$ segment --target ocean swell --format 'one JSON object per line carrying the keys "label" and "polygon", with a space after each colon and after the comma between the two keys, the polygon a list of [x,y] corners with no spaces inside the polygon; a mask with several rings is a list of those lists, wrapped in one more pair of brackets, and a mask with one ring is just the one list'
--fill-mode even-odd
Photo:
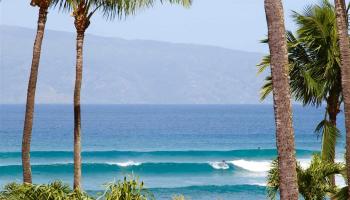
{"label": "ocean swell", "polygon": [[[101,173],[112,173],[119,172],[123,173],[150,174],[186,174],[188,173],[193,174],[216,173],[214,172],[226,171],[245,170],[251,172],[264,172],[269,170],[270,162],[266,161],[257,161],[236,160],[232,161],[221,162],[223,161],[201,163],[197,163],[161,162],[145,162],[145,163],[133,161],[119,162],[91,163],[82,163],[82,169],[84,173],[100,174]],[[73,173],[73,163],[68,162],[66,163],[38,164],[32,164],[32,171],[35,173]],[[5,173],[8,174],[16,174],[22,172],[22,165],[6,165],[4,166],[0,166],[0,175]]]}
{"label": "ocean swell", "polygon": [[237,167],[241,168],[248,171],[255,172],[265,172],[269,170],[271,166],[271,161],[255,161],[239,160],[235,160],[233,161],[229,161],[229,163],[231,163]]}
{"label": "ocean swell", "polygon": [[[218,151],[143,151],[145,152],[139,151],[90,151],[82,152],[82,157],[85,159],[96,159],[115,158],[131,158],[136,157],[145,158],[171,158],[175,157],[184,158],[209,157],[214,158],[248,159],[275,158],[277,155],[277,151],[274,149],[248,149],[244,150]],[[31,151],[31,159],[42,159],[46,158],[51,159],[68,158],[72,158],[74,152],[68,151]],[[0,159],[21,158],[21,152],[0,152]],[[311,155],[316,152],[313,151],[300,149],[296,151],[298,156],[303,157]]]}

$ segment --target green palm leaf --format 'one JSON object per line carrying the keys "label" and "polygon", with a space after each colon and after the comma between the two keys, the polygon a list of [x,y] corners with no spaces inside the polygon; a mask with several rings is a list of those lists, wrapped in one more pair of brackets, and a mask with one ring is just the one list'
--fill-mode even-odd
{"label": "green palm leaf", "polygon": [[325,160],[332,161],[334,160],[335,152],[335,148],[336,142],[338,137],[340,137],[340,132],[335,125],[325,119],[320,122],[316,128],[315,131],[317,134],[322,135],[322,140],[327,142],[322,143],[322,159]]}
{"label": "green palm leaf", "polygon": [[[329,177],[331,175],[342,174],[344,169],[344,165],[340,163],[330,163],[323,160],[320,155],[314,154],[311,162],[309,167],[305,169],[302,168],[298,162],[297,165],[297,169],[298,185],[299,193],[303,196],[305,200],[312,200],[325,199],[325,197],[329,196],[336,193],[337,191],[335,186],[332,186]],[[268,173],[267,184],[267,195],[270,200],[275,200],[279,189],[279,180],[278,163],[277,159],[272,162],[271,168]]]}
{"label": "green palm leaf", "polygon": [[[334,7],[328,0],[324,0],[318,5],[310,5],[305,7],[302,13],[293,11],[292,16],[298,28],[295,34],[289,31],[286,34],[288,49],[290,87],[293,98],[305,106],[309,105],[317,107],[321,106],[325,102],[327,102],[326,119],[334,122],[332,127],[330,123],[323,121],[317,129],[322,136],[322,154],[325,159],[326,155],[331,156],[326,160],[331,160],[334,156],[336,140],[340,133],[335,126],[336,116],[339,112],[339,108],[343,100],[341,88],[340,59],[338,39]],[[272,81],[270,76],[267,76],[260,91],[261,100],[263,100],[272,92]],[[258,65],[258,74],[269,69],[270,64],[269,56],[264,56],[262,60]],[[266,38],[261,42],[267,43]],[[328,118],[332,115],[332,119]]]}
{"label": "green palm leaf", "polygon": [[332,198],[339,200],[348,200],[348,186],[341,188]]}
{"label": "green palm leaf", "polygon": [[[90,17],[97,11],[101,12],[103,16],[109,19],[113,19],[117,17],[120,18],[124,16],[133,15],[137,12],[136,11],[151,7],[158,1],[155,0],[56,0],[53,5],[53,6],[57,7],[61,10],[66,11],[70,11],[75,10],[77,6],[81,3],[88,5],[88,11],[87,15],[90,15]],[[180,4],[184,6],[184,7],[188,7],[192,4],[192,0],[158,0],[162,3],[168,2],[172,4]]]}

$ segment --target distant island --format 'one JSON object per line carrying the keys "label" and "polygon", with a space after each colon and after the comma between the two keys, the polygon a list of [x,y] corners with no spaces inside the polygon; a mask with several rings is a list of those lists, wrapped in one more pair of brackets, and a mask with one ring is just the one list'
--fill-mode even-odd
{"label": "distant island", "polygon": [[[97,104],[122,104],[126,103],[133,104],[259,104],[259,90],[265,76],[258,76],[256,64],[262,59],[263,53],[256,53],[240,51],[211,46],[187,44],[178,44],[163,42],[139,40],[126,40],[118,38],[110,38],[91,35],[87,35],[84,61],[85,66],[82,93],[82,103]],[[38,80],[37,103],[71,103],[73,92],[75,68],[75,48],[74,33],[46,30],[43,45],[40,73]],[[1,51],[0,98],[0,104],[25,103],[26,87],[30,66],[32,52],[33,38],[36,30],[25,28],[0,25],[2,53]],[[271,101],[264,101],[264,103],[271,103]]]}

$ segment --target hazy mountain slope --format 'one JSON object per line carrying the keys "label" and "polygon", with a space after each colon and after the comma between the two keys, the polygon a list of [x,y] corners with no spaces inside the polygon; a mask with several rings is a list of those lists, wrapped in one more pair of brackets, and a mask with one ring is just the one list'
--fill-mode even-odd
{"label": "hazy mountain slope", "polygon": [[[258,93],[263,77],[257,76],[255,67],[262,55],[257,53],[252,53],[237,51],[216,47],[186,44],[175,44],[163,42],[134,40],[126,40],[115,38],[109,38],[87,35],[85,46],[82,98],[82,103],[109,103],[113,104],[126,103],[177,104],[181,103],[190,104],[259,103]],[[37,103],[71,103],[72,99],[75,71],[75,35],[70,33],[47,30],[44,40],[37,92]],[[34,34],[34,30],[24,28],[5,26],[0,26],[1,53],[0,82],[0,103],[25,103],[26,88],[29,72]]]}

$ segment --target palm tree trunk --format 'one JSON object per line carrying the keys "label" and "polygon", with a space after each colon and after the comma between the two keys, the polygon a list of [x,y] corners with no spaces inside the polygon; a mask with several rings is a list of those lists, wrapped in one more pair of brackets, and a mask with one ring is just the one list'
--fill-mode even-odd
{"label": "palm tree trunk", "polygon": [[38,73],[39,64],[40,60],[41,48],[44,35],[46,21],[47,19],[47,7],[40,7],[37,25],[37,31],[33,49],[33,53],[32,60],[31,69],[27,91],[27,95],[25,116],[23,133],[22,144],[22,155],[23,177],[23,183],[32,183],[32,177],[30,161],[30,150],[31,140],[33,121],[33,117],[35,102],[35,96]]}
{"label": "palm tree trunk", "polygon": [[341,2],[341,6],[344,12],[346,18],[346,22],[347,22],[346,24],[348,28],[349,23],[348,25],[348,18],[347,8],[346,1],[345,0],[341,0],[340,4]]}
{"label": "palm tree trunk", "polygon": [[84,31],[77,31],[76,46],[77,55],[76,56],[76,74],[74,94],[74,189],[76,190],[80,190],[81,188],[81,117],[80,98],[82,78],[83,58],[83,49],[84,35]]}
{"label": "palm tree trunk", "polygon": [[[339,37],[339,41],[341,58],[341,65],[342,85],[342,89],[344,101],[345,124],[346,132],[346,161],[348,182],[348,186],[350,186],[350,47],[348,31],[347,26],[346,16],[342,5],[342,0],[335,0],[335,4],[337,21],[337,29]],[[348,187],[348,194],[350,198],[350,187]]]}
{"label": "palm tree trunk", "polygon": [[[328,98],[327,99],[327,110],[329,118],[329,122],[330,122],[332,126],[336,128],[337,124],[337,116],[340,111],[339,106],[339,101],[338,93],[334,90],[335,89],[331,90]],[[335,141],[322,141],[323,143],[327,143],[332,145],[332,150],[331,155],[322,155],[323,159],[331,163],[335,163],[336,144],[336,140],[337,138],[335,136]],[[331,185],[335,186],[336,182],[335,181],[335,176],[333,175],[329,176]],[[323,146],[325,145],[327,144],[323,144]],[[332,198],[330,199],[334,199],[336,198]]]}
{"label": "palm tree trunk", "polygon": [[283,6],[281,0],[265,0],[265,9],[268,27],[268,31],[269,45],[271,57],[271,67],[275,118],[276,130],[276,137],[278,156],[280,187],[280,199],[287,200],[298,200],[298,191],[295,154],[294,135],[292,120],[291,97],[290,93],[288,71],[288,59],[286,37],[284,23]]}

